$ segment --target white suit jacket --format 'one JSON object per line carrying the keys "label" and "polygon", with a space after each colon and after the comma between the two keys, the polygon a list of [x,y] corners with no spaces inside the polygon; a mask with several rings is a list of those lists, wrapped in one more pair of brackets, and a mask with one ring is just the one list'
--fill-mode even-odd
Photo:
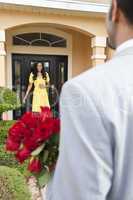
{"label": "white suit jacket", "polygon": [[116,53],[112,60],[102,65],[98,66],[67,82],[63,88],[61,98],[61,128],[60,151],[59,158],[53,179],[48,188],[47,195],[47,200],[133,200],[133,40],[130,40],[117,49]]}

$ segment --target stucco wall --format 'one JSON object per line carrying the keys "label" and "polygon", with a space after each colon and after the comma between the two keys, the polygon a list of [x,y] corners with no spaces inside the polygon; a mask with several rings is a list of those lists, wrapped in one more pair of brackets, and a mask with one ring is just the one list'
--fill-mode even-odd
{"label": "stucco wall", "polygon": [[69,33],[72,37],[72,75],[73,77],[80,74],[81,73],[91,68],[92,64],[91,58],[92,54],[91,42],[91,38],[89,34],[84,34],[77,31],[63,28],[59,28],[65,32]]}
{"label": "stucco wall", "polygon": [[72,28],[79,31],[89,33],[93,35],[97,35],[102,36],[106,35],[105,23],[105,19],[101,17],[99,17],[95,15],[87,14],[89,15],[85,17],[81,16],[75,16],[62,14],[58,14],[43,12],[45,13],[39,13],[34,11],[34,13],[30,12],[25,9],[22,13],[22,11],[18,11],[10,10],[11,11],[5,10],[0,10],[0,29],[6,29],[26,24],[38,23],[53,24],[62,25],[67,27]]}
{"label": "stucco wall", "polygon": [[72,71],[73,76],[75,76],[85,71],[89,68],[91,67],[91,41],[89,37],[78,32],[74,34],[73,35],[73,66]]}

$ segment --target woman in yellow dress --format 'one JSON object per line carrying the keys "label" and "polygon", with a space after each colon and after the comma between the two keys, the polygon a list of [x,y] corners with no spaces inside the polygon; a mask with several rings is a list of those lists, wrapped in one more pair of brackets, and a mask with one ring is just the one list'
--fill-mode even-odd
{"label": "woman in yellow dress", "polygon": [[50,80],[49,76],[47,72],[45,72],[44,68],[43,63],[39,62],[40,63],[36,63],[32,72],[30,73],[29,82],[28,88],[26,92],[25,96],[23,100],[23,103],[25,103],[28,96],[31,90],[33,85],[34,85],[33,95],[32,106],[32,112],[40,112],[41,110],[41,106],[43,107],[48,106],[46,107],[50,107],[48,96],[47,89],[48,83],[49,85]]}

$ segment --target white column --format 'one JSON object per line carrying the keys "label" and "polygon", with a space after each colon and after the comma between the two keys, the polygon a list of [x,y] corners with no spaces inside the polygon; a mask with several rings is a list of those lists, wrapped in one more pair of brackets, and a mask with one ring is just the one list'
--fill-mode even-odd
{"label": "white column", "polygon": [[5,86],[6,84],[6,57],[5,42],[5,31],[4,30],[0,30],[0,86]]}
{"label": "white column", "polygon": [[106,51],[106,42],[107,38],[105,37],[101,37],[95,36],[97,37],[93,37],[91,42],[92,54],[92,58],[91,56],[92,61],[92,65],[93,67],[97,65],[102,64],[105,62],[106,58],[105,49]]}
{"label": "white column", "polygon": [[[6,41],[5,38],[5,30],[0,30],[0,86],[5,87],[6,85],[6,56],[5,41]],[[3,117],[2,115],[3,120],[7,120],[8,119],[8,115],[6,111],[4,114],[3,112]]]}

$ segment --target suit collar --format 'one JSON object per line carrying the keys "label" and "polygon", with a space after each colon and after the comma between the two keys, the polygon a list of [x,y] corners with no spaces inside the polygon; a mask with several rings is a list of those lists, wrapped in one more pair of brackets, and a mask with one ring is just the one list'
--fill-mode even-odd
{"label": "suit collar", "polygon": [[133,55],[133,39],[129,39],[131,40],[128,40],[120,45],[116,50],[115,54],[114,55],[114,56],[125,55],[129,54]]}
{"label": "suit collar", "polygon": [[131,48],[133,48],[133,39],[129,39],[131,40],[128,40],[123,43],[119,46],[118,46],[116,50],[116,54],[124,50]]}

